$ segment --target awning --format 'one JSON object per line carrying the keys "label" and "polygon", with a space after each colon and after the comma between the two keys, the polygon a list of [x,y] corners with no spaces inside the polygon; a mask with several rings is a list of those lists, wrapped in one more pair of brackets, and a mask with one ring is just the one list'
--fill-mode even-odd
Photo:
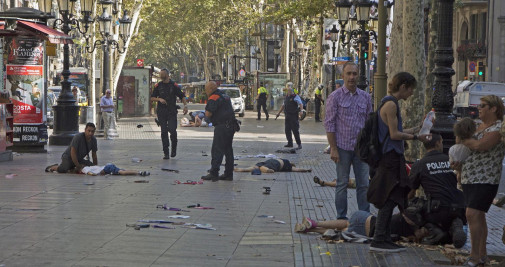
{"label": "awning", "polygon": [[32,32],[37,35],[42,35],[46,37],[51,43],[58,44],[73,44],[72,37],[59,31],[45,25],[27,21],[19,20],[17,22],[18,27],[19,27]]}

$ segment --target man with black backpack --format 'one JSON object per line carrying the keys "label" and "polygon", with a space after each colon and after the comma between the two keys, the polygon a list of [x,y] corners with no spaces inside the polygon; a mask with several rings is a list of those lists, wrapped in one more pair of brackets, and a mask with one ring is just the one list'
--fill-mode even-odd
{"label": "man with black backpack", "polygon": [[[177,144],[178,141],[177,136],[177,111],[176,100],[177,96],[184,104],[183,115],[188,112],[186,99],[184,94],[175,82],[170,79],[170,73],[167,68],[160,71],[160,77],[162,81],[156,84],[152,94],[151,95],[151,101],[157,101],[157,113],[158,121],[161,127],[161,136],[164,155],[164,159],[168,159],[176,156]],[[172,146],[171,154],[169,154],[169,146],[170,146],[168,134],[170,132],[170,139]]]}
{"label": "man with black backpack", "polygon": [[347,62],[343,67],[343,74],[344,86],[337,89],[330,94],[326,102],[326,117],[324,122],[328,141],[330,145],[330,151],[331,159],[336,163],[337,179],[335,202],[337,213],[337,219],[347,219],[347,187],[349,180],[350,168],[352,164],[356,182],[356,193],[358,206],[359,210],[370,212],[370,206],[366,198],[369,182],[369,166],[359,158],[354,151],[358,134],[364,125],[369,113],[372,112],[372,104],[370,95],[366,92],[357,88],[358,72],[358,66],[352,62]]}

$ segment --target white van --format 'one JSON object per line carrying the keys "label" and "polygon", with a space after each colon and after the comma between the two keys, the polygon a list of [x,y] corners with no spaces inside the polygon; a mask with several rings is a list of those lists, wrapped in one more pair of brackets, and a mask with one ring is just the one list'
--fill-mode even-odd
{"label": "white van", "polygon": [[495,95],[505,100],[505,84],[501,83],[493,82],[474,82],[465,80],[459,83],[456,89],[454,96],[454,106],[453,113],[458,117],[465,117],[478,118],[478,111],[477,106],[480,102],[480,98],[487,95]]}
{"label": "white van", "polygon": [[246,96],[241,94],[240,88],[233,84],[223,84],[218,87],[219,91],[220,90],[224,93],[230,97],[232,105],[233,108],[235,113],[239,115],[239,117],[244,117],[245,113],[245,104],[244,100]]}

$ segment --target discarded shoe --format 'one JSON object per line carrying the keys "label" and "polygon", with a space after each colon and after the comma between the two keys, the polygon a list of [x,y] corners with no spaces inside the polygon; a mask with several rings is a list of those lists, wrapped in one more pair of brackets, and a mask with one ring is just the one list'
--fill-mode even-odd
{"label": "discarded shoe", "polygon": [[270,194],[271,190],[270,187],[263,187],[264,191],[263,194],[267,194],[266,195]]}
{"label": "discarded shoe", "polygon": [[51,167],[58,166],[58,164],[55,164],[48,166],[45,168],[45,172],[54,172],[50,169],[53,168]]}
{"label": "discarded shoe", "polygon": [[150,172],[146,171],[140,171],[139,174],[141,176],[149,176],[150,174]]}

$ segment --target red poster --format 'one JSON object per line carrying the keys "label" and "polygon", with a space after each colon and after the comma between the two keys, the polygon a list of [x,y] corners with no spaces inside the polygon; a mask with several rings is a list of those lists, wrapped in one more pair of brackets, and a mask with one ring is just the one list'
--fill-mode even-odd
{"label": "red poster", "polygon": [[42,109],[43,99],[41,90],[41,86],[43,83],[43,66],[39,65],[6,65],[6,71],[7,77],[6,84],[6,88],[10,93],[10,98],[14,106],[14,123],[19,124],[39,124],[43,123],[43,114]]}

